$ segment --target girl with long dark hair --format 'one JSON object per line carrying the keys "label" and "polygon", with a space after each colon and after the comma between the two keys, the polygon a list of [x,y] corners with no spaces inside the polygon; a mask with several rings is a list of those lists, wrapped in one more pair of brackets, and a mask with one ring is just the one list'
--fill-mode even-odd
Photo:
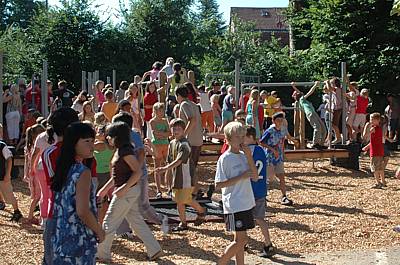
{"label": "girl with long dark hair", "polygon": [[[51,183],[51,188],[54,193],[54,200],[53,217],[55,221],[55,227],[52,239],[53,255],[53,264],[96,264],[95,258],[97,242],[103,242],[105,234],[101,226],[97,221],[96,196],[96,186],[91,174],[90,166],[93,158],[95,131],[89,124],[78,122],[70,125],[66,128],[60,154],[56,164],[56,171]],[[66,244],[66,242],[71,242],[71,244]]]}

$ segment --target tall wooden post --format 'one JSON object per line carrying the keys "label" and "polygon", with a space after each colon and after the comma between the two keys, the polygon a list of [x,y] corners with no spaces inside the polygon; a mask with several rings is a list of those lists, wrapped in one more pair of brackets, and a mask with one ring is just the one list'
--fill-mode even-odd
{"label": "tall wooden post", "polygon": [[81,86],[81,90],[84,91],[88,92],[88,91],[86,84],[86,80],[87,82],[86,77],[86,71],[82,71]]}
{"label": "tall wooden post", "polygon": [[47,60],[44,60],[43,62],[41,78],[41,100],[42,104],[41,108],[41,112],[43,116],[43,117],[47,117],[49,113],[48,91],[47,81],[48,77],[48,64]]}
{"label": "tall wooden post", "polygon": [[[296,101],[294,104],[294,138],[298,140],[300,140],[300,113],[301,111],[299,109],[299,102]],[[296,150],[297,148],[295,145],[294,149]],[[300,149],[300,144],[299,147]]]}
{"label": "tall wooden post", "polygon": [[342,92],[342,96],[341,94],[342,100],[342,124],[342,144],[345,144],[347,141],[347,134],[346,117],[347,111],[345,107],[343,106],[345,105],[344,102],[346,101],[346,97],[347,85],[345,81],[346,79],[347,73],[347,69],[346,62],[341,62],[341,74]]}
{"label": "tall wooden post", "polygon": [[3,119],[3,92],[4,94],[3,87],[3,53],[4,52],[0,51],[0,123],[2,123]]}
{"label": "tall wooden post", "polygon": [[235,89],[236,109],[239,105],[240,89],[240,62],[239,60],[235,60],[235,85],[236,91]]}

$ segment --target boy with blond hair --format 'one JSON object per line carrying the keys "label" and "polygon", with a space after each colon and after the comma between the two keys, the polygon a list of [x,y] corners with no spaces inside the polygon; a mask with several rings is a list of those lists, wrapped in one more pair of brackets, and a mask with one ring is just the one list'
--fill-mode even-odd
{"label": "boy with blond hair", "polygon": [[221,155],[218,160],[215,178],[216,189],[221,189],[224,217],[227,231],[233,232],[234,236],[234,241],[226,248],[224,253],[217,263],[223,265],[227,264],[234,255],[236,258],[236,264],[240,265],[244,264],[244,248],[247,242],[247,230],[255,227],[252,210],[255,205],[254,197],[250,181],[250,177],[254,181],[258,180],[257,170],[255,166],[250,148],[244,144],[244,138],[246,134],[246,129],[241,123],[235,121],[227,124],[224,129],[224,133],[226,141],[229,147],[227,151]]}

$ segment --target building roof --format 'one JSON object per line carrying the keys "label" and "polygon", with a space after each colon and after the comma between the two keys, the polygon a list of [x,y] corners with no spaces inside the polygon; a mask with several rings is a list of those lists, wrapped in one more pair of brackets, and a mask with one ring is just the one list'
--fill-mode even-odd
{"label": "building roof", "polygon": [[277,31],[288,30],[288,25],[286,21],[286,13],[285,15],[286,8],[264,8],[242,7],[231,7],[231,19],[233,15],[237,15],[237,17],[244,21],[251,22],[255,23],[255,29],[263,31],[264,30],[275,30]]}

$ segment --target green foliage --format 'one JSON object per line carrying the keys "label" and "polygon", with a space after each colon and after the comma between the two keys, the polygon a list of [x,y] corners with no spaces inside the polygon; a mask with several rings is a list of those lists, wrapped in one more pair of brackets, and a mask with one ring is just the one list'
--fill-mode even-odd
{"label": "green foliage", "polygon": [[394,15],[400,15],[400,0],[395,0],[393,6],[393,8],[391,14]]}
{"label": "green foliage", "polygon": [[36,1],[32,0],[2,0],[0,3],[0,31],[4,31],[9,25],[19,26],[25,29],[29,26],[29,22],[34,15],[40,11],[43,7],[43,2]]}

